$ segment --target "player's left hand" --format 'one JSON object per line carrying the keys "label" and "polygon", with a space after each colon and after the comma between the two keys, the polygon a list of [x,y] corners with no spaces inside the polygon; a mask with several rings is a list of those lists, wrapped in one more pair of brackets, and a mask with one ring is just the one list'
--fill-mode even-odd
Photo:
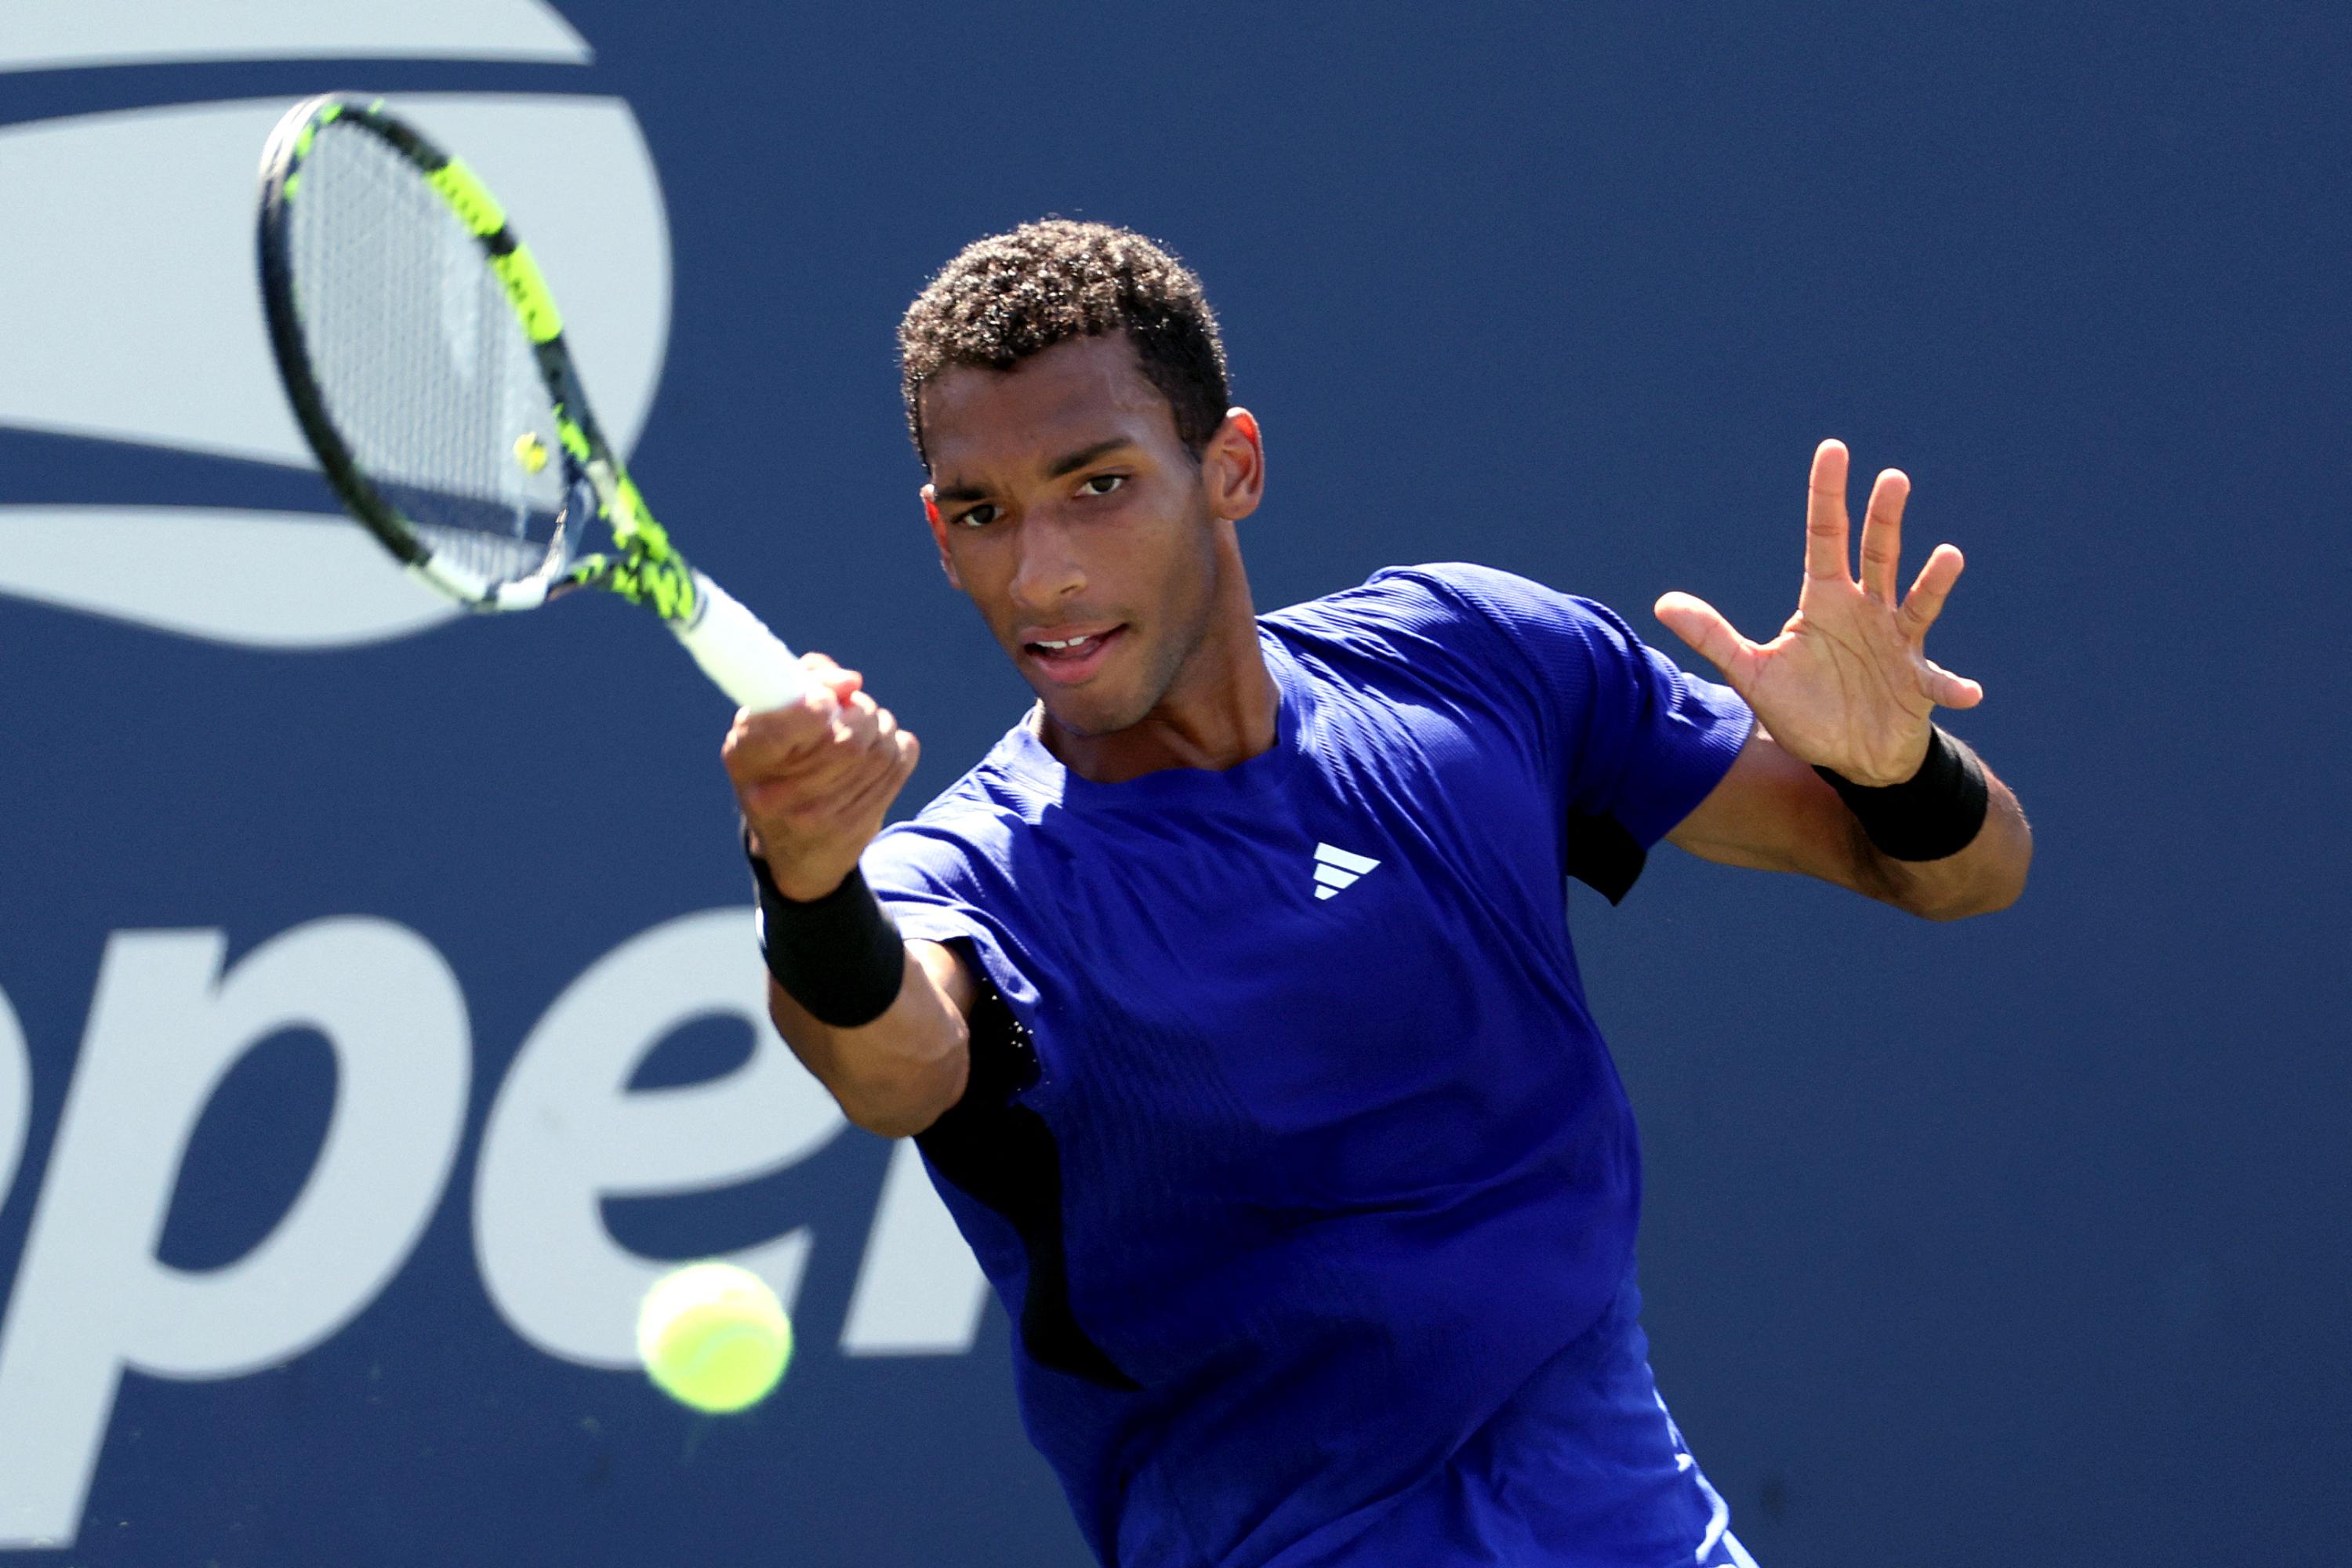
{"label": "player's left hand", "polygon": [[1916,774],[1926,756],[1934,708],[1972,708],[1983,699],[1980,685],[1939,668],[1923,654],[1924,638],[1965,566],[1961,552],[1950,543],[1938,544],[1899,604],[1896,590],[1901,521],[1910,482],[1898,469],[1882,470],[1874,485],[1862,533],[1859,579],[1850,572],[1846,447],[1833,438],[1820,445],[1812,461],[1804,577],[1798,607],[1773,641],[1759,645],[1745,638],[1714,607],[1686,593],[1668,593],[1654,606],[1657,617],[1717,668],[1782,749],[1865,787],[1900,784]]}

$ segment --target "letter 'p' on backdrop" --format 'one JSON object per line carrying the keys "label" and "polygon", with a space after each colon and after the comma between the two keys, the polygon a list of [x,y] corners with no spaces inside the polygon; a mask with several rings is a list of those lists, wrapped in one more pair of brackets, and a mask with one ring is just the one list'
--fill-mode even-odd
{"label": "letter 'p' on backdrop", "polygon": [[[1914,478],[1913,529],[1967,549],[1938,658],[1985,681],[1986,707],[1953,721],[2025,798],[2042,848],[2027,900],[2000,919],[1936,930],[1814,888],[1659,856],[1625,909],[1570,903],[1582,964],[1644,1126],[1646,1296],[1659,1380],[1764,1563],[2265,1563],[2303,1554],[2352,1468],[2341,1313],[2350,1298],[2340,662],[2348,214],[2335,190],[2352,26],[2337,7],[1934,16],[1820,5],[1697,16],[1510,4],[1108,10],[1071,5],[622,5],[604,0],[29,0],[0,10],[0,1562],[94,1568],[405,1563],[1079,1564],[1086,1556],[1012,1404],[1004,1321],[911,1152],[854,1131],[769,1028],[719,745],[726,708],[657,629],[606,604],[477,625],[414,586],[333,507],[277,388],[252,272],[260,143],[289,101],[328,89],[381,93],[483,171],[546,266],[607,429],[703,563],[793,640],[855,665],[926,743],[911,810],[1020,715],[1026,695],[935,566],[890,358],[898,310],[962,242],[1047,212],[1133,225],[1202,270],[1272,458],[1268,502],[1243,537],[1261,605],[1328,593],[1392,562],[1475,558],[1605,601],[1643,626],[1659,592],[1701,592],[1753,634],[1787,613],[1810,448],[1825,435]],[[671,1260],[719,1255],[761,1272],[794,1314],[801,1353],[776,1395],[743,1417],[698,1417],[663,1400],[629,1364],[635,1300]]]}

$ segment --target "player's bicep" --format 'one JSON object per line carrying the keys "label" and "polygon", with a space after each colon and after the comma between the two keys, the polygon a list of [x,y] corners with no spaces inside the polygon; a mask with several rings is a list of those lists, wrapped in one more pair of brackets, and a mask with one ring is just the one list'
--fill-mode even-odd
{"label": "player's bicep", "polygon": [[960,1019],[968,1019],[977,998],[979,984],[972,963],[960,947],[929,940],[908,939],[906,944],[912,958]]}
{"label": "player's bicep", "polygon": [[1733,763],[1708,795],[1666,836],[1678,847],[1714,862],[1751,868],[1802,873],[1863,892],[1866,868],[1854,819],[1828,784],[1807,764],[1787,752],[1759,723],[1753,729]]}

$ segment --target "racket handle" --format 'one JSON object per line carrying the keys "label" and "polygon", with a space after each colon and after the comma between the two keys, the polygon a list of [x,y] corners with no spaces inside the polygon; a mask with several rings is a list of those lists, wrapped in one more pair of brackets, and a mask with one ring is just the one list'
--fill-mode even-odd
{"label": "racket handle", "polygon": [[699,607],[690,622],[670,622],[671,630],[713,682],[739,705],[754,712],[772,710],[799,700],[807,679],[797,658],[757,616],[698,570],[693,574]]}

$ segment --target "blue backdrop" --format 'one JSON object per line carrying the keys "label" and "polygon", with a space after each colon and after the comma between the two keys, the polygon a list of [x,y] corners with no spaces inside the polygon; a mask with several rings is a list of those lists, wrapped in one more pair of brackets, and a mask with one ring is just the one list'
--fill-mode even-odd
{"label": "blue backdrop", "polygon": [[[1025,695],[933,563],[897,402],[891,328],[927,273],[970,237],[1052,212],[1161,236],[1203,272],[1271,458],[1269,501],[1244,535],[1262,605],[1316,595],[1396,561],[1477,558],[1610,602],[1669,645],[1646,605],[1686,587],[1762,637],[1794,604],[1807,454],[1827,434],[1914,477],[1913,552],[1948,537],[1970,558],[1934,651],[1990,694],[1955,724],[2019,790],[2040,839],[2026,900],[1996,919],[1933,928],[1825,889],[1661,856],[1625,908],[1570,900],[1587,976],[1646,1131],[1645,1287],[1660,1383],[1766,1565],[2283,1563],[2316,1551],[2348,1498],[2346,772],[2339,719],[2347,391],[2347,14],[2340,6],[1577,7],[616,5],[604,0],[240,6],[233,27],[155,0],[0,32],[0,1559],[86,1564],[517,1563],[1078,1563],[1085,1556],[1011,1404],[1002,1311],[970,1314],[970,1277],[878,1141],[838,1126],[740,1016],[752,963],[718,743],[726,707],[649,623],[614,604],[450,626],[375,564],[291,452],[242,282],[253,159],[277,107],[325,87],[389,90],[484,167],[542,254],[604,400],[646,409],[636,473],[697,559],[793,640],[853,663],[926,743],[904,810],[947,784],[1018,713]],[[695,1419],[611,1364],[612,1310],[632,1261],[751,1248],[793,1290],[803,1350],[780,1394],[742,1419]]]}

